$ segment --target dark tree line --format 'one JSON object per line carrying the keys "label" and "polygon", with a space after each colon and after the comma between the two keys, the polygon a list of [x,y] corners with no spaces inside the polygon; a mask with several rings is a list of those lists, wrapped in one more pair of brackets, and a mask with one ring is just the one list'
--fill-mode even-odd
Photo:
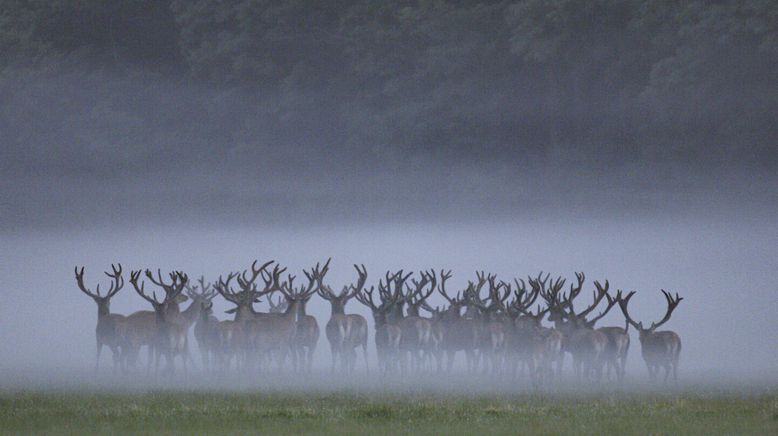
{"label": "dark tree line", "polygon": [[0,4],[0,122],[6,156],[31,167],[52,156],[51,150],[75,147],[132,163],[174,157],[183,144],[194,157],[206,159],[217,148],[239,158],[255,155],[296,156],[309,145],[326,146],[334,156],[362,156],[366,160],[399,163],[420,154],[443,160],[527,157],[555,160],[582,158],[607,161],[668,160],[775,164],[778,155],[778,3],[768,0],[741,1],[551,0],[487,1],[424,1],[335,0],[326,2],[243,0],[129,0],[115,3],[95,0],[6,0]]}

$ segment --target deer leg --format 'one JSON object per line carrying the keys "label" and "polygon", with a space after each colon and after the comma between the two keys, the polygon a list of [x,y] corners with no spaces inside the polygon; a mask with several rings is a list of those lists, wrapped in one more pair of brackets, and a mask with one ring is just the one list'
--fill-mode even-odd
{"label": "deer leg", "polygon": [[662,365],[665,372],[664,377],[664,384],[666,385],[668,382],[669,377],[671,370],[671,366],[669,362],[667,363],[665,363]]}
{"label": "deer leg", "polygon": [[330,345],[331,355],[331,372],[334,373],[336,368],[336,360],[337,352],[337,347],[336,345],[331,343]]}
{"label": "deer leg", "polygon": [[112,354],[112,359],[113,365],[112,372],[114,375],[118,372],[120,365],[120,354],[119,347],[115,345],[110,347]]}
{"label": "deer leg", "polygon": [[98,340],[97,338],[96,345],[96,353],[95,370],[96,374],[99,370],[99,362],[102,349],[103,345],[99,338]]}
{"label": "deer leg", "polygon": [[153,346],[149,343],[147,346],[147,363],[146,368],[147,376],[150,376],[152,373],[153,364],[155,355],[155,351]]}
{"label": "deer leg", "polygon": [[193,368],[197,365],[196,364],[192,355],[190,352],[190,349],[188,345],[188,338],[185,338],[184,343],[184,354],[187,360],[191,363]]}
{"label": "deer leg", "polygon": [[479,354],[474,350],[470,350],[466,352],[468,363],[468,371],[473,374],[477,373],[480,361]]}
{"label": "deer leg", "polygon": [[206,346],[202,346],[200,349],[202,365],[203,365],[203,371],[205,372],[209,372],[211,368],[210,361],[210,357],[208,348]]}
{"label": "deer leg", "polygon": [[675,382],[675,384],[678,384],[678,360],[677,357],[673,363],[673,382]]}
{"label": "deer leg", "polygon": [[369,374],[369,369],[368,356],[367,345],[366,336],[362,344],[362,352],[365,364],[366,374]]}
{"label": "deer leg", "polygon": [[158,375],[161,351],[159,350],[155,347],[154,354],[154,377],[156,378]]}
{"label": "deer leg", "polygon": [[313,372],[312,371],[312,367],[316,346],[315,344],[311,344],[307,349],[306,367],[306,371],[309,373]]}
{"label": "deer leg", "polygon": [[596,380],[598,383],[601,382],[603,373],[603,368],[604,362],[603,360],[598,358],[596,364],[596,372],[595,377],[596,375]]}
{"label": "deer leg", "polygon": [[452,372],[455,354],[453,351],[447,350],[445,351],[446,359],[446,370],[447,374]]}
{"label": "deer leg", "polygon": [[191,356],[188,351],[188,347],[185,340],[183,350],[181,354],[182,364],[185,380],[189,379],[188,378],[188,367],[187,360],[192,361],[193,365],[194,363],[192,360]]}

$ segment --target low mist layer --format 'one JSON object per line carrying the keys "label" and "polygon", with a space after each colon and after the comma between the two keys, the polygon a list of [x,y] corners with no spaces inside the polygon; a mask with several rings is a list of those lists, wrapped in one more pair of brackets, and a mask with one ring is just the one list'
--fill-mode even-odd
{"label": "low mist layer", "polygon": [[[547,271],[570,278],[574,271],[585,271],[590,280],[609,280],[613,288],[638,291],[630,307],[635,316],[650,322],[660,319],[666,307],[659,288],[678,292],[685,298],[667,326],[682,336],[681,378],[689,374],[714,373],[740,377],[773,370],[774,352],[772,332],[776,331],[774,295],[776,235],[769,215],[753,215],[751,220],[693,219],[569,220],[561,218],[461,225],[404,224],[375,227],[369,225],[247,228],[186,228],[148,226],[132,229],[97,229],[93,231],[28,233],[7,237],[3,265],[6,288],[0,344],[7,375],[23,369],[68,371],[90,368],[94,360],[95,304],[76,288],[72,266],[86,264],[87,282],[98,281],[110,262],[121,262],[128,268],[184,269],[192,276],[203,274],[211,280],[226,272],[246,268],[252,259],[275,259],[296,273],[332,255],[332,270],[328,279],[335,287],[355,280],[352,262],[366,263],[371,285],[388,269],[452,268],[454,272],[449,289],[463,289],[477,267],[508,278]],[[130,288],[115,296],[112,311],[127,314],[138,309],[151,309]],[[628,367],[628,379],[643,380],[646,376],[635,331]],[[315,296],[308,308],[322,327],[329,317],[329,304]],[[329,370],[329,350],[323,334],[316,353],[315,368]],[[624,324],[620,313],[614,310],[599,325]],[[225,301],[214,300],[218,319],[227,319]],[[347,311],[371,316],[354,300],[347,305]],[[369,359],[376,368],[371,326]],[[105,350],[103,368],[108,371],[110,361]],[[438,295],[431,297],[433,306],[442,302]],[[356,368],[362,369],[361,355]]]}

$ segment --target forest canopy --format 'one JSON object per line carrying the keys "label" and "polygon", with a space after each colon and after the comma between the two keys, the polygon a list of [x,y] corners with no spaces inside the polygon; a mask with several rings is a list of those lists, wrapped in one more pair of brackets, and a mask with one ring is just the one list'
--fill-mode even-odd
{"label": "forest canopy", "polygon": [[80,171],[111,159],[144,168],[167,165],[186,151],[187,159],[211,160],[215,150],[235,162],[272,157],[278,162],[305,162],[310,152],[336,161],[344,156],[369,165],[405,165],[421,157],[442,161],[493,160],[520,157],[548,162],[586,160],[613,163],[649,161],[755,165],[774,165],[778,158],[778,2],[769,0],[719,1],[614,0],[424,1],[333,0],[328,2],[241,0],[124,0],[6,0],[0,3],[0,125],[4,171]]}

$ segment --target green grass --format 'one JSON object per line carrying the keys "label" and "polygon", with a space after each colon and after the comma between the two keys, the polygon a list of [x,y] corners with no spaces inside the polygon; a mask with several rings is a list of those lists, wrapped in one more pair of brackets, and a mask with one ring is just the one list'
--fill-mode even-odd
{"label": "green grass", "polygon": [[255,433],[270,434],[361,434],[370,433],[471,434],[494,433],[517,434],[778,434],[778,392],[754,395],[689,393],[667,394],[634,393],[630,394],[488,395],[332,393],[278,393],[262,394],[199,392],[119,393],[17,393],[0,393],[0,433],[82,434],[86,433],[223,434]]}

